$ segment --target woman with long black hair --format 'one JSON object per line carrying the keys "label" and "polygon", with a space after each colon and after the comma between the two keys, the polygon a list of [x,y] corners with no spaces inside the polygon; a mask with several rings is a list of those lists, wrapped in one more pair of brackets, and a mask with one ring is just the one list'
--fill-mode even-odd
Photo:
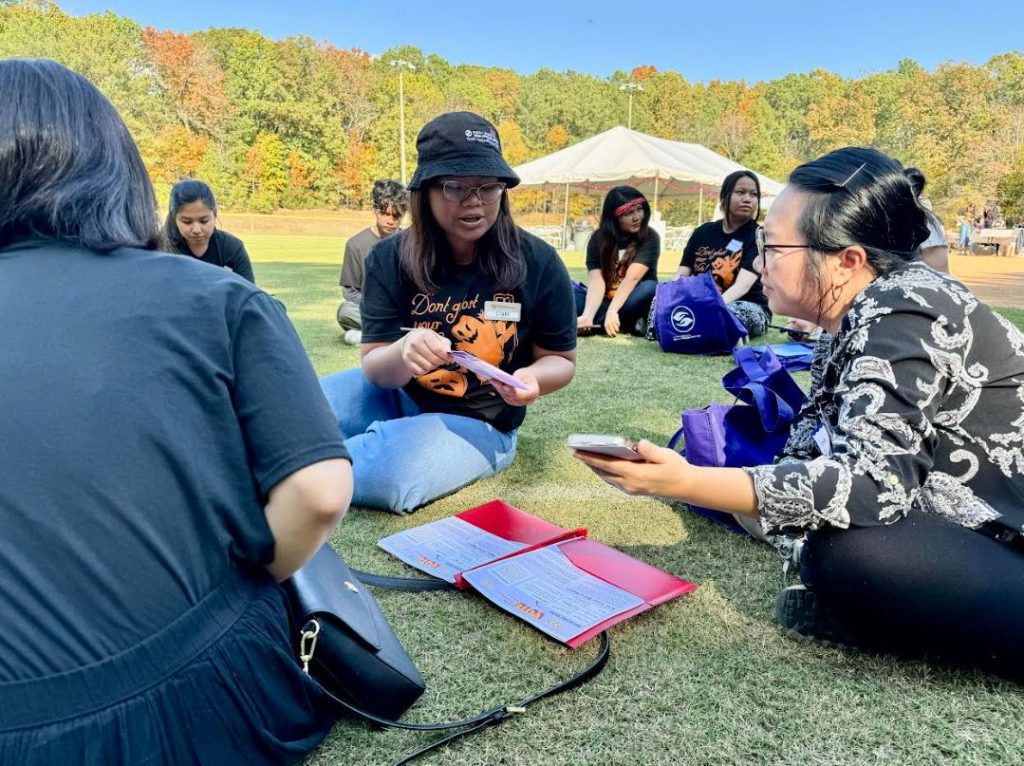
{"label": "woman with long black hair", "polygon": [[604,199],[599,227],[588,242],[586,260],[588,283],[585,291],[576,290],[577,325],[580,333],[592,331],[594,327],[601,327],[609,337],[614,337],[623,329],[642,337],[646,331],[646,319],[657,285],[657,266],[660,255],[660,238],[656,231],[650,228],[651,208],[646,198],[635,187],[619,186],[610,190]]}
{"label": "woman with long black hair", "polygon": [[[375,245],[367,260],[362,307],[362,366],[321,380],[354,462],[355,505],[406,513],[473,482],[504,470],[515,456],[518,430],[532,402],[569,384],[575,372],[576,325],[568,271],[552,247],[514,225],[507,192],[520,181],[503,157],[497,131],[486,119],[465,111],[440,115],[422,128],[417,140],[418,167],[409,185],[411,227]],[[516,378],[514,384],[474,372],[452,357],[451,351],[465,351]]]}

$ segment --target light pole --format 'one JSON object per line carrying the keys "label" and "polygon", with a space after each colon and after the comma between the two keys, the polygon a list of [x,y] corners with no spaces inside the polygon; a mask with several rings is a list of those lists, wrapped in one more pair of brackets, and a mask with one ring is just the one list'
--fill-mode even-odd
{"label": "light pole", "polygon": [[407,68],[410,71],[416,71],[416,67],[411,63],[405,60],[395,59],[390,62],[390,65],[397,68],[399,73],[400,109],[400,152],[401,174],[401,181],[404,186],[407,182],[405,143],[404,100],[404,72]]}
{"label": "light pole", "polygon": [[630,130],[632,126],[632,111],[633,95],[635,91],[643,91],[642,85],[634,82],[627,82],[620,84],[619,91],[628,91],[628,121],[627,126]]}

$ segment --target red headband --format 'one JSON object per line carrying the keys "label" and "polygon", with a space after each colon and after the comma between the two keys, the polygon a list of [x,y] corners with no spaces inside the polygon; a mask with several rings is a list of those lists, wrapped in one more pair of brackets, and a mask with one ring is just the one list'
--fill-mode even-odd
{"label": "red headband", "polygon": [[614,215],[617,217],[621,216],[638,206],[642,205],[646,200],[642,197],[638,197],[617,207],[614,211]]}

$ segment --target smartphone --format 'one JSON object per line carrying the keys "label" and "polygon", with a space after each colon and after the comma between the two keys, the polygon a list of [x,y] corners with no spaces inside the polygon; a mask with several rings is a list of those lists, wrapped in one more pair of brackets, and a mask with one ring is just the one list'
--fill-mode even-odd
{"label": "smartphone", "polygon": [[636,450],[636,444],[625,437],[613,435],[587,434],[570,434],[567,441],[567,446],[571,449],[601,454],[623,459],[638,461],[644,460]]}

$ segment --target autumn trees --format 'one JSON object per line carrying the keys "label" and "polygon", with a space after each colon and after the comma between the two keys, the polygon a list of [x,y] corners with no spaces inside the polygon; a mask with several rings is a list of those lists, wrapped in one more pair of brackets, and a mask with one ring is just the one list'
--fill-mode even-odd
{"label": "autumn trees", "polygon": [[[210,182],[225,206],[258,210],[365,205],[373,178],[399,176],[399,130],[396,58],[416,65],[404,77],[407,148],[411,157],[418,127],[442,111],[469,108],[498,124],[509,160],[516,165],[626,122],[626,94],[617,87],[625,80],[643,84],[633,99],[633,128],[667,138],[701,143],[765,174],[782,179],[798,163],[843,144],[870,144],[924,170],[937,212],[951,222],[957,211],[998,198],[1007,211],[1024,211],[1024,55],[1004,53],[979,66],[948,62],[929,72],[907,59],[891,70],[850,79],[822,70],[792,74],[767,82],[689,82],[684,74],[643,66],[603,79],[579,72],[542,69],[531,74],[451,62],[411,47],[399,47],[375,57],[357,49],[345,50],[304,36],[275,41],[246,29],[214,29],[192,34],[146,28],[110,13],[73,18],[47,0],[0,0],[0,56],[42,56],[59,60],[93,80],[121,112],[137,140],[159,193],[180,177],[199,176]],[[694,206],[679,205],[665,213],[681,215]]]}

